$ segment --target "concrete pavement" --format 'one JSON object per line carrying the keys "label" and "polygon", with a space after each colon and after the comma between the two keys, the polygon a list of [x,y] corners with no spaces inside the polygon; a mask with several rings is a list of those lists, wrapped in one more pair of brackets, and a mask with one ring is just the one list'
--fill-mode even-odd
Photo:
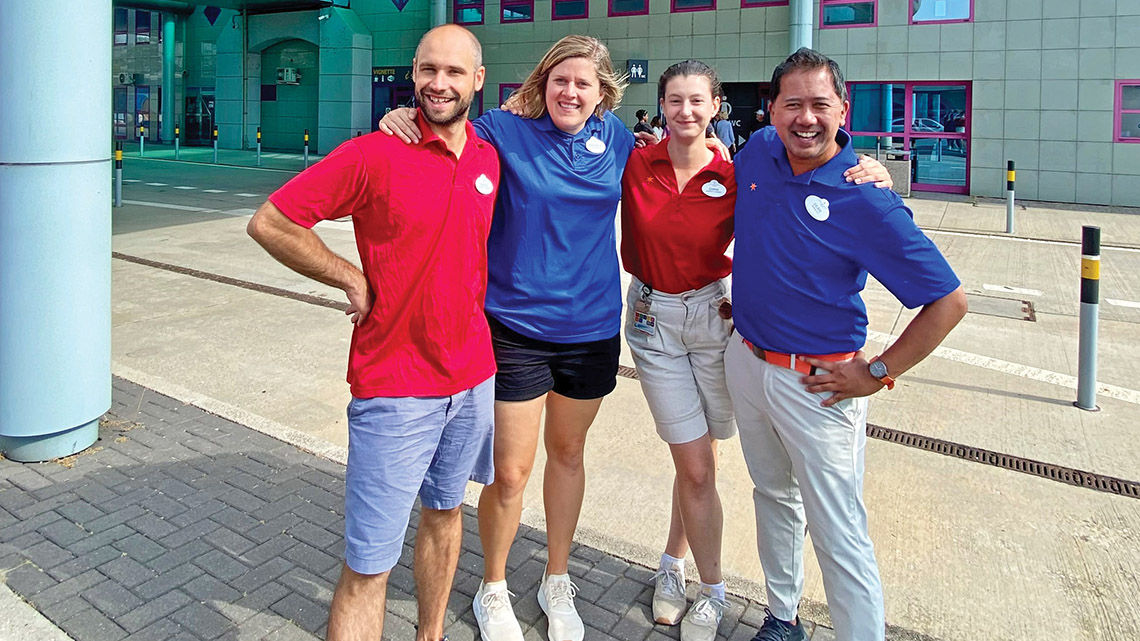
{"label": "concrete pavement", "polygon": [[[1140,445],[1132,436],[1140,417],[1140,394],[1129,367],[1140,343],[1140,227],[1135,212],[1061,209],[1034,202],[1017,212],[1017,238],[1004,237],[1004,203],[911,198],[917,219],[945,252],[977,304],[939,352],[872,401],[870,422],[903,431],[1131,480],[1140,479]],[[269,434],[304,440],[307,448],[328,454],[344,446],[345,364],[350,327],[339,312],[286,296],[256,291],[234,281],[342,301],[341,293],[300,278],[274,262],[244,236],[245,219],[263,198],[292,174],[150,161],[128,163],[127,205],[114,213],[114,250],[125,258],[113,261],[113,366],[115,375]],[[887,620],[898,638],[972,639],[983,629],[988,638],[1132,639],[1140,635],[1139,501],[872,439],[867,446],[866,498],[887,596]],[[671,468],[666,447],[656,436],[636,380],[624,379],[604,404],[587,446],[587,493],[578,539],[582,545],[636,564],[654,564],[666,537]],[[1101,304],[1100,413],[1074,409],[1080,224],[1099,224],[1103,230],[1102,298],[1119,304]],[[720,484],[726,515],[724,563],[732,593],[762,600],[762,576],[755,552],[749,481],[734,440],[723,445]],[[874,282],[866,293],[873,330],[868,352],[898,333],[910,314]],[[804,614],[828,622],[822,585],[814,558],[808,558]],[[328,244],[346,256],[355,256],[350,225],[333,223],[317,227]],[[542,528],[540,464],[525,500],[524,523]],[[129,261],[127,256],[200,271],[197,276]],[[1017,317],[1027,301],[1034,308],[1034,322]]]}

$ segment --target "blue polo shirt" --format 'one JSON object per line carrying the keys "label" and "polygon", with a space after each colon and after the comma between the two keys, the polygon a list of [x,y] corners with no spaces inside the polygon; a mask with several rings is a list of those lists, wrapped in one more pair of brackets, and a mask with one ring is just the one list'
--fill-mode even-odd
{"label": "blue polo shirt", "polygon": [[538,119],[523,118],[501,110],[488,111],[473,123],[479,136],[495,145],[500,154],[501,174],[499,193],[488,241],[488,283],[485,311],[509,328],[528,337],[558,343],[579,343],[613,338],[620,330],[622,305],[615,233],[615,216],[621,193],[621,178],[635,138],[611,112],[601,119],[592,115],[580,132],[572,135],[558,129],[547,114]]}
{"label": "blue polo shirt", "polygon": [[961,284],[941,253],[913,222],[913,215],[894,191],[845,182],[842,172],[858,163],[848,134],[841,129],[835,137],[842,150],[822,166],[798,176],[793,175],[784,146],[773,126],[756,132],[735,159],[737,188],[733,282],[734,324],[743,337],[759,347],[785,353],[824,354],[858,351],[866,342],[867,311],[860,295],[869,272],[909,309],[931,303],[954,291]]}

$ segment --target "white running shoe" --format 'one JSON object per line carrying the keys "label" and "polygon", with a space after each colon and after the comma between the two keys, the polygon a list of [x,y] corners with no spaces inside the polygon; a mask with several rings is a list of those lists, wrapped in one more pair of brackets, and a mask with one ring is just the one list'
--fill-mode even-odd
{"label": "white running shoe", "polygon": [[544,576],[540,584],[537,597],[541,608],[548,618],[548,641],[582,641],[584,637],[584,625],[574,606],[574,599],[578,588],[570,579],[568,574]]}
{"label": "white running shoe", "polygon": [[728,605],[726,601],[710,595],[702,593],[697,598],[681,623],[680,635],[681,641],[714,641],[724,611]]}
{"label": "white running shoe", "polygon": [[681,620],[687,606],[684,579],[678,568],[660,568],[655,576],[655,588],[652,603],[652,612],[655,621],[660,624],[675,625]]}
{"label": "white running shoe", "polygon": [[487,641],[523,641],[523,633],[520,625],[513,611],[510,599],[513,594],[508,591],[504,582],[499,589],[488,590],[486,584],[481,582],[480,587],[473,600],[473,610],[477,620],[482,640]]}

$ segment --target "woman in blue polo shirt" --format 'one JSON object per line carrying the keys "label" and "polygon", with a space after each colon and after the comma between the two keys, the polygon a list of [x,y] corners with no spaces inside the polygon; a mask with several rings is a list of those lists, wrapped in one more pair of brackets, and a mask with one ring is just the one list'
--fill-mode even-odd
{"label": "woman in blue polo shirt", "polygon": [[[622,175],[635,140],[613,112],[625,89],[602,42],[587,36],[568,36],[553,45],[514,96],[511,105],[520,115],[498,110],[487,112],[474,122],[478,135],[498,147],[502,169],[498,201],[488,242],[489,271],[486,304],[497,361],[495,424],[495,483],[484,488],[479,504],[480,533],[484,552],[484,581],[473,603],[484,641],[522,641],[522,631],[513,613],[506,584],[506,559],[518,528],[523,494],[533,466],[544,410],[547,461],[544,476],[544,500],[548,540],[548,563],[537,597],[548,618],[549,637],[558,641],[581,641],[585,629],[572,601],[576,590],[568,575],[568,557],[584,493],[583,442],[604,397],[616,387],[622,308],[614,219],[620,197]],[[419,139],[409,110],[396,110],[385,116],[380,128],[410,141]]]}

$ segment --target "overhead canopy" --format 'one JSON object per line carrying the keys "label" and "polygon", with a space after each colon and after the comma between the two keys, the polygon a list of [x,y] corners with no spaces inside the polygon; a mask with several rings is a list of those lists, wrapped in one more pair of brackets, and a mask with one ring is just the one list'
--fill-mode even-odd
{"label": "overhead canopy", "polygon": [[195,2],[180,0],[114,0],[114,6],[153,10],[188,15],[201,6],[210,6],[241,11],[245,11],[250,14],[272,13],[318,9],[332,6],[349,7],[349,0],[211,0],[200,2]]}

